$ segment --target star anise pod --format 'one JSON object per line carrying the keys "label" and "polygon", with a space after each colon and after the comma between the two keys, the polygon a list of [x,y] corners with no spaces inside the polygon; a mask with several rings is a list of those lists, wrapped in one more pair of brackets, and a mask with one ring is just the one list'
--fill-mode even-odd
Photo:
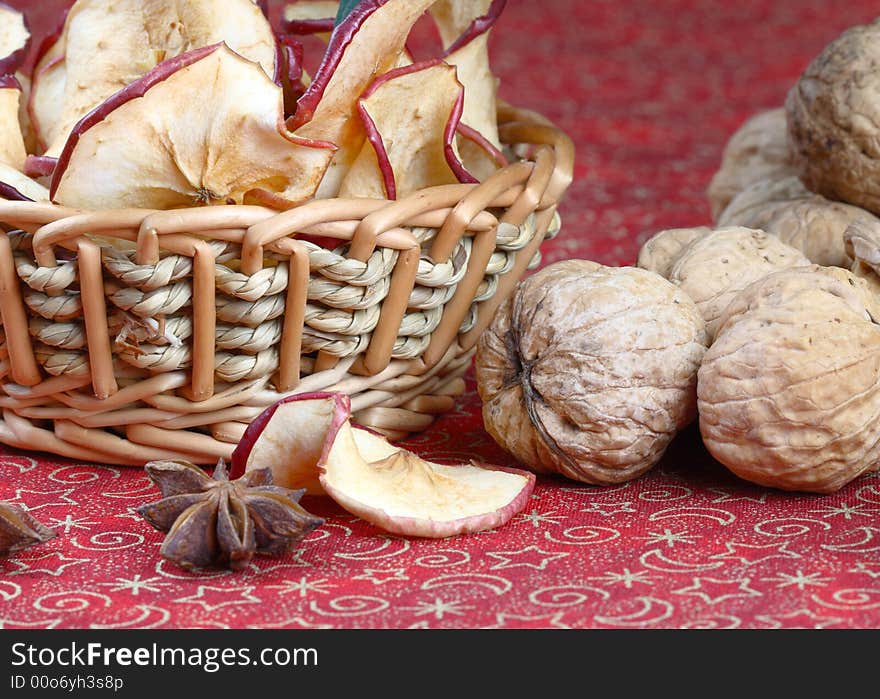
{"label": "star anise pod", "polygon": [[186,569],[210,567],[225,567],[237,570],[245,567],[255,554],[280,555],[292,549],[324,520],[310,514],[298,503],[305,490],[293,490],[273,485],[271,470],[267,468],[248,471],[240,478],[230,481],[225,463],[221,459],[211,477],[195,464],[184,461],[154,461],[145,465],[146,472],[161,492],[162,499],[140,507],[138,511],[151,525],[167,534],[160,550],[161,555]]}
{"label": "star anise pod", "polygon": [[24,510],[12,504],[0,502],[0,557],[4,557],[10,554],[47,541],[57,536],[56,532],[42,524]]}

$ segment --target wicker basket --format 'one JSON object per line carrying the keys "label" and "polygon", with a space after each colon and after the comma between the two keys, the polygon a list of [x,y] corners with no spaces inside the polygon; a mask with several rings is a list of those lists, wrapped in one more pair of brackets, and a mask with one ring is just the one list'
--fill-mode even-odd
{"label": "wicker basket", "polygon": [[[528,267],[537,263],[540,243],[560,229],[556,206],[571,180],[574,154],[571,139],[538,114],[502,104],[498,117],[502,139],[519,158],[482,183],[431,187],[396,201],[319,199],[285,212],[242,205],[162,211],[137,210],[79,211],[50,204],[0,201],[0,308],[3,324],[0,443],[100,463],[140,465],[152,459],[183,458],[202,464],[229,457],[249,421],[286,394],[317,390],[341,391],[351,395],[355,420],[395,438],[424,429],[460,395],[478,336]],[[340,241],[334,251],[308,240],[316,236]]]}

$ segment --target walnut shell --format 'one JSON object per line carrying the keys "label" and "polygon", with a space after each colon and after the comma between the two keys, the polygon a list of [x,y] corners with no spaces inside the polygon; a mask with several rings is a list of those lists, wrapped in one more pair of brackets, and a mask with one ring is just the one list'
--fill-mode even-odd
{"label": "walnut shell", "polygon": [[853,260],[851,271],[858,277],[864,280],[876,298],[880,298],[880,221],[870,223],[855,221],[848,228],[844,235],[844,239],[847,253]]}
{"label": "walnut shell", "polygon": [[741,199],[736,197],[722,217],[728,224],[761,229],[780,238],[784,242],[800,251],[813,263],[825,266],[851,267],[852,259],[847,253],[844,240],[844,233],[853,222],[880,223],[876,216],[861,208],[840,202],[830,200],[820,195],[811,193],[794,182],[780,181],[775,187],[768,190],[772,198],[760,203],[757,189],[750,191],[754,198],[748,201],[744,192]]}
{"label": "walnut shell", "polygon": [[499,444],[525,465],[538,473],[557,473],[579,481],[601,485],[629,481],[647,471],[659,460],[675,433],[694,419],[696,372],[706,347],[705,325],[692,300],[658,274],[633,267],[606,267],[583,259],[557,262],[521,282],[499,310],[477,344],[476,375],[486,429]]}
{"label": "walnut shell", "polygon": [[852,263],[852,259],[846,250],[844,234],[853,222],[880,222],[877,218],[863,209],[840,202],[832,201],[820,195],[815,195],[806,199],[792,202],[778,208],[765,226],[766,231],[775,235],[788,244],[800,250],[813,263],[825,266],[849,267]]}
{"label": "walnut shell", "polygon": [[786,116],[784,108],[780,107],[755,114],[748,118],[736,131],[725,146],[720,167],[713,177],[707,190],[713,220],[716,220],[734,197],[752,183],[767,178],[778,179],[795,174],[787,138]]}
{"label": "walnut shell", "polygon": [[662,230],[655,234],[641,246],[637,260],[637,267],[655,272],[661,276],[668,279],[671,268],[682,252],[686,248],[694,241],[710,233],[712,229],[708,227],[695,227],[691,228],[679,228]]}
{"label": "walnut shell", "polygon": [[811,194],[797,177],[792,176],[781,179],[769,178],[754,182],[734,197],[717,219],[716,226],[721,227],[735,225],[764,230],[766,225],[775,213],[777,208],[790,201],[808,198]]}
{"label": "walnut shell", "polygon": [[789,135],[795,166],[808,188],[831,199],[842,200],[880,214],[880,74],[877,69],[880,58],[880,20],[867,25],[851,27],[833,41],[813,60],[787,95],[786,106]]}
{"label": "walnut shell", "polygon": [[799,251],[763,231],[740,227],[725,227],[716,230],[694,241],[683,250],[671,268],[668,278],[694,300],[704,320],[710,341],[714,338],[720,317],[730,301],[751,283],[779,270],[802,266],[809,266],[810,261]]}
{"label": "walnut shell", "polygon": [[880,309],[865,283],[848,271],[836,268],[812,266],[776,272],[749,286],[730,303],[722,317],[715,342],[707,352],[699,370],[698,391],[699,424],[704,443],[713,456],[735,474],[756,484],[788,490],[830,493],[880,464],[880,325],[873,320],[880,317]]}

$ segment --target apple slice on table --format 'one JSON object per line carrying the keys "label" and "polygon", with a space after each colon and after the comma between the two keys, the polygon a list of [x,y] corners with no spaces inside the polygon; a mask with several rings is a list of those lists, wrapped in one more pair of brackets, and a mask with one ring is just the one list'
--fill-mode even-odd
{"label": "apple slice on table", "polygon": [[391,533],[407,536],[439,538],[487,530],[504,524],[525,507],[535,484],[534,473],[474,462],[466,464],[446,465],[427,461],[410,451],[391,444],[383,437],[365,428],[351,424],[350,401],[346,395],[335,393],[316,393],[293,396],[270,407],[249,426],[233,454],[231,477],[237,477],[250,469],[270,467],[274,482],[285,487],[305,488],[312,494],[324,492],[349,512]]}
{"label": "apple slice on table", "polygon": [[27,56],[27,52],[30,45],[31,35],[25,17],[22,12],[0,1],[0,75],[12,75],[19,69]]}
{"label": "apple slice on table", "polygon": [[231,457],[230,478],[236,478],[253,468],[271,468],[274,485],[295,489],[305,489],[308,494],[323,494],[324,490],[319,481],[318,463],[325,445],[327,430],[337,430],[340,424],[350,417],[350,400],[345,394],[317,392],[297,395],[274,404],[265,410],[249,424]]}
{"label": "apple slice on table", "polygon": [[53,202],[84,208],[121,208],[132,207],[165,209],[205,204],[241,203],[249,190],[259,187],[285,196],[286,188],[315,191],[322,171],[332,156],[333,145],[306,140],[289,133],[284,125],[282,88],[274,83],[257,63],[245,59],[222,43],[188,52],[164,62],[92,111],[75,126],[57,162],[50,189]]}
{"label": "apple slice on table", "polygon": [[368,139],[341,186],[340,195],[344,197],[367,197],[396,199],[421,188],[437,185],[476,181],[462,166],[455,142],[455,136],[462,109],[463,89],[456,77],[456,69],[438,59],[393,70],[378,77],[360,99],[358,108]]}
{"label": "apple slice on table", "polygon": [[259,64],[269,77],[276,77],[277,46],[272,28],[259,6],[250,0],[201,0],[197,3],[173,0],[77,0],[70,9],[59,42],[65,66],[64,90],[54,135],[45,154],[51,158],[59,155],[75,124],[94,108],[165,60],[197,48],[224,42],[234,51]]}

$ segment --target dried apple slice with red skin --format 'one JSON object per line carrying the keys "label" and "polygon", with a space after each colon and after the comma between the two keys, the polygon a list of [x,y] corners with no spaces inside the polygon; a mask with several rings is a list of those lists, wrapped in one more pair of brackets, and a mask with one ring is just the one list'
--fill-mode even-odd
{"label": "dried apple slice with red skin", "polygon": [[[462,122],[481,135],[486,143],[491,144],[495,151],[500,151],[501,146],[497,126],[497,80],[490,68],[488,45],[489,34],[506,6],[506,0],[475,0],[468,2],[441,0],[431,10],[445,46],[444,60],[457,67],[460,82],[464,85],[465,98]],[[495,154],[487,150],[487,157],[492,158]]]}
{"label": "dried apple slice with red skin", "polygon": [[25,158],[23,173],[30,177],[52,177],[57,166],[58,159],[46,156],[41,156],[29,155]]}
{"label": "dried apple slice with red skin", "polygon": [[163,61],[197,48],[224,42],[234,51],[260,64],[269,77],[276,78],[277,48],[273,30],[261,9],[251,0],[201,0],[197,3],[174,0],[77,0],[68,13],[61,39],[66,71],[64,94],[56,133],[45,154],[58,157],[73,126],[89,112]]}
{"label": "dried apple slice with red skin", "polygon": [[19,119],[20,104],[22,95],[22,89],[18,80],[12,75],[0,76],[0,161],[18,170],[22,170],[27,155]]}
{"label": "dried apple slice with red skin", "polygon": [[273,471],[273,484],[292,489],[305,489],[308,494],[323,494],[323,489],[319,482],[317,464],[324,449],[326,430],[335,430],[350,417],[350,400],[347,395],[339,393],[314,392],[299,394],[283,399],[266,409],[249,424],[232,454],[230,468],[230,477],[234,479],[255,468],[269,468]]}
{"label": "dried apple slice with red skin", "polygon": [[359,99],[358,109],[368,141],[341,185],[340,196],[369,197],[395,199],[427,186],[477,181],[462,165],[454,142],[462,111],[463,93],[454,68],[438,59],[392,70],[378,77]]}
{"label": "dried apple slice with red skin", "polygon": [[0,162],[0,195],[3,199],[25,201],[49,201],[49,190],[45,187],[11,166]]}
{"label": "dried apple slice with red skin", "polygon": [[395,66],[400,54],[404,51],[407,37],[414,24],[435,0],[364,0],[333,30],[324,58],[307,91],[299,101],[299,109],[289,125],[290,129],[311,126],[303,135],[312,135],[309,131],[317,131],[314,137],[324,140],[337,141],[345,122],[354,116],[357,99],[376,76],[386,72]]}
{"label": "dried apple slice with red skin", "polygon": [[[271,81],[259,65],[244,58],[221,43],[171,58],[119,92],[82,119],[73,130],[55,168],[50,189],[53,202],[86,208],[149,208],[164,209],[201,204],[240,203],[250,189],[263,188],[286,194],[286,188],[316,188],[320,171],[332,157],[333,144],[309,141],[285,131],[282,88]],[[303,182],[304,174],[313,176],[311,183]]]}
{"label": "dried apple slice with red skin", "polygon": [[305,91],[306,87],[303,81],[304,75],[304,49],[303,44],[291,37],[282,35],[277,37],[279,49],[283,58],[278,63],[282,70],[280,84],[283,88],[285,117],[292,115],[296,109],[296,103]]}
{"label": "dried apple slice with red skin", "polygon": [[14,75],[21,86],[21,96],[19,102],[19,108],[18,119],[24,142],[27,153],[36,153],[39,147],[34,127],[31,121],[28,106],[30,100],[31,86],[32,88],[30,76],[20,70]]}
{"label": "dried apple slice with red skin", "polygon": [[323,59],[306,91],[298,102],[296,113],[288,120],[288,128],[302,137],[335,143],[339,148],[326,171],[316,195],[321,198],[337,196],[340,185],[353,161],[361,151],[365,136],[356,112],[358,98],[377,75],[384,73],[398,65],[412,26],[435,0],[364,0],[333,30]]}
{"label": "dried apple slice with red skin", "polygon": [[296,35],[314,35],[323,40],[328,41],[335,25],[335,21],[339,6],[338,2],[331,0],[301,0],[297,2],[289,3],[285,6],[281,26],[284,31]]}
{"label": "dried apple slice with red skin", "polygon": [[431,463],[366,428],[350,423],[350,399],[341,393],[311,393],[292,396],[270,407],[251,423],[232,455],[231,478],[237,478],[248,470],[269,467],[273,473],[273,482],[288,487],[305,488],[310,493],[328,495],[349,512],[389,532],[405,536],[445,537],[489,529],[503,525],[526,505],[535,483],[534,474],[520,470],[478,463],[451,465]]}
{"label": "dried apple slice with red skin", "polygon": [[[441,37],[445,45],[447,55],[454,52],[475,38],[488,32],[494,25],[506,6],[508,0],[472,0],[466,3],[459,0],[441,0],[432,7],[432,14],[437,22]],[[444,7],[451,7],[451,12],[443,12]]]}
{"label": "dried apple slice with red skin", "polygon": [[56,30],[44,38],[37,51],[31,76],[31,88],[27,105],[28,114],[34,129],[39,149],[42,153],[51,141],[57,137],[66,81],[66,65],[64,61],[63,45],[60,40],[64,24],[63,20]]}
{"label": "dried apple slice with red skin", "polygon": [[21,67],[27,55],[31,40],[31,35],[25,15],[18,10],[0,1],[0,75],[12,75]]}
{"label": "dried apple slice with red skin", "polygon": [[336,434],[328,437],[328,449],[321,455],[319,480],[326,493],[346,510],[390,533],[416,537],[441,538],[484,531],[502,526],[526,506],[535,485],[535,475],[521,470],[475,462],[453,465],[433,463],[391,444],[384,437],[345,422],[340,425]]}

